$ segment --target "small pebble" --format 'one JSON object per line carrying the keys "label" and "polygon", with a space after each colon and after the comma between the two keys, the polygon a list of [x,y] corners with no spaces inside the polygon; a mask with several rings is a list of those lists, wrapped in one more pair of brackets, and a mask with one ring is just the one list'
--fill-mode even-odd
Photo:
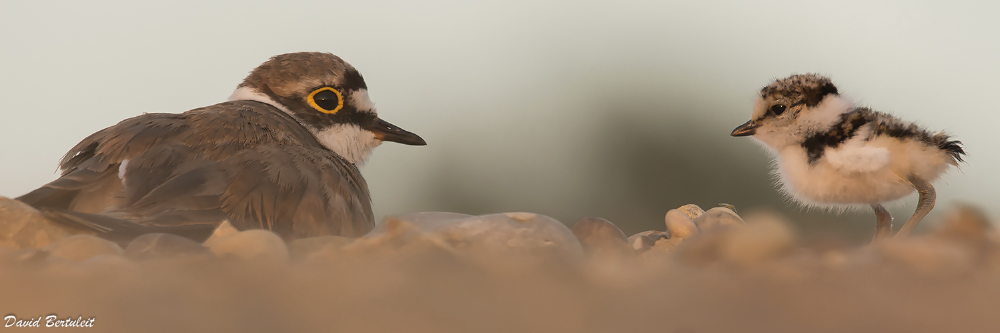
{"label": "small pebble", "polygon": [[672,209],[666,213],[665,218],[664,218],[667,231],[669,231],[672,237],[683,238],[688,238],[690,237],[699,231],[697,226],[687,213],[679,209]]}
{"label": "small pebble", "polygon": [[967,242],[976,243],[981,243],[986,242],[993,229],[992,225],[982,210],[968,205],[958,205],[954,208],[950,209],[943,219],[943,223],[938,224],[933,233],[935,235]]}
{"label": "small pebble", "polygon": [[791,252],[795,245],[795,236],[787,224],[777,218],[759,218],[745,228],[734,229],[720,245],[719,254],[725,260],[744,267],[756,266],[768,261],[778,258]]}
{"label": "small pebble", "polygon": [[745,223],[733,210],[723,207],[717,207],[710,209],[693,221],[701,231],[706,231],[720,227],[745,225]]}
{"label": "small pebble", "polygon": [[649,249],[653,245],[650,244],[648,239],[644,240],[644,236],[657,232],[656,230],[648,230],[646,231],[640,232],[632,235],[627,238],[627,242],[632,246],[633,250],[638,251],[644,251]]}
{"label": "small pebble", "polygon": [[207,244],[211,241],[220,239],[239,233],[239,230],[234,227],[228,220],[223,220],[220,224],[209,238],[204,241],[203,244]]}
{"label": "small pebble", "polygon": [[502,251],[517,250],[535,254],[554,255],[564,255],[574,257],[582,256],[583,252],[582,246],[570,229],[560,222],[547,216],[530,213],[505,213],[499,214],[484,215],[464,220],[460,223],[453,226],[448,234],[448,238],[460,235],[471,244],[481,244],[487,246],[497,246],[496,250]]}
{"label": "small pebble", "polygon": [[447,221],[450,221],[466,219],[474,217],[473,215],[464,214],[449,212],[419,212],[415,213],[411,213],[397,216],[391,218],[412,222],[413,223],[422,225],[429,224],[436,224],[438,223],[447,224]]}
{"label": "small pebble", "polygon": [[719,203],[718,205],[721,207],[726,208],[731,210],[735,213],[737,213],[736,207],[734,205],[726,203]]}
{"label": "small pebble", "polygon": [[270,231],[259,229],[254,229],[236,233],[225,237],[215,239],[211,239],[204,244],[218,257],[223,258],[230,256],[234,256],[248,260],[256,260],[282,262],[286,262],[289,257],[288,250],[283,240],[277,235]]}
{"label": "small pebble", "polygon": [[677,237],[672,237],[672,234],[670,238],[661,238],[655,241],[654,245],[651,250],[671,250],[676,247],[683,243],[684,239]]}
{"label": "small pebble", "polygon": [[508,212],[510,213],[505,213],[503,214],[515,220],[520,222],[524,222],[529,221],[536,218],[538,214],[523,212]]}
{"label": "small pebble", "polygon": [[439,229],[449,227],[464,220],[476,217],[471,215],[447,212],[417,212],[396,216],[386,217],[382,223],[378,223],[365,237],[370,238],[388,233],[396,234],[403,231],[409,231],[412,227],[415,231],[430,232],[434,232]]}
{"label": "small pebble", "polygon": [[678,208],[678,209],[687,215],[692,220],[696,219],[706,212],[702,208],[695,204],[687,204]]}
{"label": "small pebble", "polygon": [[492,253],[524,253],[544,255],[564,255],[574,257],[583,257],[583,249],[576,237],[564,224],[547,216],[531,213],[518,212],[494,214],[478,216],[464,216],[460,214],[431,212],[410,214],[388,218],[363,237],[359,244],[349,248],[368,247],[377,244],[388,243],[395,247],[406,246],[406,242],[423,242],[443,246],[456,251],[484,251]]}
{"label": "small pebble", "polygon": [[633,252],[624,233],[616,226],[606,219],[594,217],[588,217],[578,221],[572,226],[571,230],[580,242],[586,252],[590,255],[601,255],[610,254],[614,255],[631,253]]}
{"label": "small pebble", "polygon": [[661,239],[670,239],[671,237],[670,233],[668,232],[652,230],[641,232],[633,235],[628,238],[628,242],[636,252],[643,252],[649,250]]}
{"label": "small pebble", "polygon": [[[376,254],[383,255],[394,255],[404,254],[416,256],[425,256],[442,255],[449,258],[457,253],[455,246],[442,238],[437,234],[437,230],[447,229],[448,223],[415,213],[419,216],[420,226],[400,218],[401,216],[386,218],[367,234],[354,240],[340,248],[334,249],[329,246],[325,247],[324,251],[311,254],[305,259],[336,258],[346,256],[356,257]],[[427,228],[434,231],[425,230],[421,228]]]}
{"label": "small pebble", "polygon": [[110,241],[95,236],[87,235],[74,235],[62,239],[45,247],[44,250],[49,252],[53,257],[62,258],[75,261],[83,261],[99,255],[106,254],[122,255],[124,252],[120,246]]}

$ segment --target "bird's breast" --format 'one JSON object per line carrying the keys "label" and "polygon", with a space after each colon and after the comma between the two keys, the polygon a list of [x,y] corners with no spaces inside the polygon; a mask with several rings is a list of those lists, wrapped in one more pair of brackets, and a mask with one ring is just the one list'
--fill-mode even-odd
{"label": "bird's breast", "polygon": [[845,145],[837,148],[828,148],[821,158],[810,162],[805,149],[800,147],[793,147],[780,151],[777,157],[777,175],[783,191],[801,203],[812,206],[829,207],[879,203],[899,199],[913,192],[913,188],[902,178],[897,176],[889,166],[890,157],[887,151],[876,146],[856,145]]}

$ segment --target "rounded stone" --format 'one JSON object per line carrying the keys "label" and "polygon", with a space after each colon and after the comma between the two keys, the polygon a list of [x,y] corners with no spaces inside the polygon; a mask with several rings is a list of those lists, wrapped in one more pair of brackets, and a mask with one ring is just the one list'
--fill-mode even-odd
{"label": "rounded stone", "polygon": [[[337,255],[342,252],[352,256],[378,254],[387,255],[405,254],[418,256],[438,254],[453,255],[458,253],[454,247],[435,233],[417,226],[413,223],[396,217],[387,217],[367,234],[336,250],[327,247],[323,253],[315,253],[309,258],[326,257]],[[446,227],[441,221],[433,219],[421,220],[421,225],[434,230]]]}
{"label": "rounded stone", "polygon": [[529,221],[536,218],[537,214],[525,212],[510,212],[508,213],[504,213],[504,215],[513,219],[516,221],[520,222],[524,222]]}
{"label": "rounded stone", "polygon": [[157,233],[153,233],[140,236],[129,243],[123,252],[127,258],[139,260],[144,259],[179,256],[186,256],[211,255],[212,252],[206,247],[199,243],[184,237],[169,234]]}
{"label": "rounded stone", "polygon": [[960,204],[948,211],[943,220],[937,227],[933,229],[933,235],[947,238],[954,239],[968,243],[975,243],[977,244],[986,242],[993,230],[993,226],[984,212],[980,209],[973,206]]}
{"label": "rounded stone", "polygon": [[588,255],[623,254],[633,252],[624,233],[619,228],[609,221],[605,219],[596,217],[587,217],[576,222],[571,229],[573,233],[579,241]]}
{"label": "rounded stone", "polygon": [[41,249],[27,248],[18,249],[7,247],[0,247],[0,266],[16,264],[19,265],[30,265],[43,264],[50,255],[50,253]]}
{"label": "rounded stone", "polygon": [[672,250],[683,243],[685,239],[683,238],[675,237],[671,237],[667,238],[662,237],[661,235],[659,239],[653,240],[653,245],[649,252],[657,252],[668,251]]}
{"label": "rounded stone", "polygon": [[710,209],[695,219],[693,221],[700,231],[706,231],[722,227],[746,225],[743,219],[730,209],[723,207],[716,207]]}
{"label": "rounded stone", "polygon": [[420,212],[416,213],[411,213],[387,218],[383,223],[379,223],[369,234],[378,234],[384,232],[389,220],[397,220],[409,222],[423,231],[432,231],[458,222],[466,219],[473,218],[476,216],[464,214],[448,212]]}
{"label": "rounded stone", "polygon": [[331,255],[353,242],[355,240],[350,238],[330,235],[331,236],[324,236],[304,238],[295,240],[288,243],[288,247],[289,253],[292,259],[306,259],[318,255]]}
{"label": "rounded stone", "polygon": [[255,260],[284,262],[288,260],[289,256],[288,250],[283,240],[276,234],[267,230],[257,229],[239,232],[225,237],[208,240],[204,245],[208,247],[212,253],[221,258],[233,256],[248,260]]}
{"label": "rounded stone", "polygon": [[583,256],[583,249],[575,235],[563,224],[556,220],[540,214],[518,212],[474,216],[452,213],[431,212],[410,214],[392,217],[379,224],[368,234],[364,236],[359,246],[366,246],[370,244],[392,244],[397,247],[405,246],[407,242],[424,242],[441,246],[458,251],[484,251],[494,253],[525,253],[541,255],[556,255]]}
{"label": "rounded stone", "polygon": [[687,204],[676,209],[686,214],[692,220],[696,219],[706,212],[699,206],[695,204]]}
{"label": "rounded stone", "polygon": [[75,234],[86,233],[82,231],[51,221],[40,212],[32,207],[22,202],[0,196],[0,246],[15,248],[42,248],[56,241]]}
{"label": "rounded stone", "polygon": [[752,224],[748,224],[747,227],[735,229],[728,233],[724,241],[719,243],[720,247],[719,252],[720,256],[728,261],[744,267],[755,266],[790,253],[795,245],[795,235],[785,222],[776,218],[760,218],[754,220]]}
{"label": "rounded stone", "polygon": [[75,261],[83,261],[96,256],[104,254],[122,255],[124,252],[120,246],[110,241],[95,236],[87,235],[74,235],[62,239],[46,246],[44,250],[49,252],[54,257],[62,258]]}
{"label": "rounded stone", "polygon": [[[780,216],[768,214],[753,214],[751,218],[752,223],[735,222],[715,227],[710,231],[689,239],[680,247],[677,257],[681,262],[698,265],[718,263],[727,263],[742,267],[752,267],[784,257],[794,250],[796,242],[796,236],[790,227]],[[726,212],[732,212],[728,208],[718,207],[706,212],[701,218],[709,218],[716,213],[728,219]]]}
{"label": "rounded stone", "polygon": [[672,237],[683,238],[688,238],[699,232],[698,226],[694,222],[687,213],[679,209],[672,209],[666,213],[665,218],[664,218],[667,231],[669,231]]}
{"label": "rounded stone", "polygon": [[628,242],[635,251],[640,252],[646,251],[654,247],[658,241],[672,238],[670,232],[652,230],[648,230],[633,235],[628,238]]}
{"label": "rounded stone", "polygon": [[202,243],[205,244],[220,239],[228,237],[235,234],[239,233],[239,230],[234,227],[228,220],[223,220],[219,225],[213,232],[208,239],[207,239]]}

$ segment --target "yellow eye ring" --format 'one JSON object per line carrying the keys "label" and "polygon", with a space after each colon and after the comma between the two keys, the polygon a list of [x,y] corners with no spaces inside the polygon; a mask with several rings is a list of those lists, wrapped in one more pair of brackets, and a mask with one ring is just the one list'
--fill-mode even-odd
{"label": "yellow eye ring", "polygon": [[[323,87],[315,90],[307,96],[307,103],[312,107],[318,111],[329,114],[334,114],[343,108],[344,102],[342,94],[336,89],[329,87]],[[332,96],[328,96],[327,91],[332,92],[336,97],[336,104],[334,107]],[[316,96],[322,93],[321,100],[317,103]],[[328,98],[322,98],[324,94]]]}

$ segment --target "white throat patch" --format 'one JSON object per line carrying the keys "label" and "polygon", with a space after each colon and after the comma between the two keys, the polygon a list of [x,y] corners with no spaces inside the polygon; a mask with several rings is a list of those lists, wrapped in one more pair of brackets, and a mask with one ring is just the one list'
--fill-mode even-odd
{"label": "white throat patch", "polygon": [[352,163],[359,166],[367,160],[374,148],[380,145],[382,141],[377,139],[373,133],[358,126],[353,124],[338,124],[328,128],[313,132],[320,143]]}

